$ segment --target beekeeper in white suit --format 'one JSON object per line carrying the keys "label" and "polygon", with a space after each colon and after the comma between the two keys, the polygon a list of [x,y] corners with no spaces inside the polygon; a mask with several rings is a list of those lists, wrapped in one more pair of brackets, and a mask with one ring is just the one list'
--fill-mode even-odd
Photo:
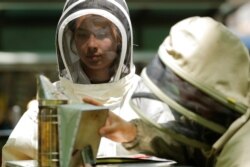
{"label": "beekeeper in white suit", "polygon": [[[126,2],[122,0],[68,0],[65,4],[61,17],[58,23],[56,34],[56,47],[60,81],[55,83],[55,86],[61,96],[66,97],[70,103],[76,102],[80,102],[89,97],[99,102],[103,105],[108,107],[112,111],[127,120],[137,117],[128,104],[129,99],[132,93],[136,89],[144,89],[139,83],[140,77],[135,74],[135,68],[132,55],[133,51],[133,42],[131,22]],[[37,153],[37,122],[38,106],[34,105],[25,113],[16,126],[2,150],[3,160],[3,167],[6,160],[36,159]],[[125,148],[123,151],[119,149],[114,142],[108,139],[102,138],[98,154],[99,156],[106,155],[111,155],[124,154]],[[135,129],[133,124],[127,130],[132,133]],[[164,111],[160,109],[157,108],[157,111]]]}

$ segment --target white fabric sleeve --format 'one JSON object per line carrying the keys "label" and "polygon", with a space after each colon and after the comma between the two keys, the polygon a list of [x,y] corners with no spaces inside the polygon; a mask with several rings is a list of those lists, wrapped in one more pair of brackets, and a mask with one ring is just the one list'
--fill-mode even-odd
{"label": "white fabric sleeve", "polygon": [[10,135],[6,143],[3,147],[2,152],[2,167],[5,167],[5,162],[11,160],[22,160],[37,159],[36,154],[37,156],[38,141],[37,137],[38,125],[37,117],[38,111],[38,103],[37,106],[35,105],[28,109],[22,116]]}

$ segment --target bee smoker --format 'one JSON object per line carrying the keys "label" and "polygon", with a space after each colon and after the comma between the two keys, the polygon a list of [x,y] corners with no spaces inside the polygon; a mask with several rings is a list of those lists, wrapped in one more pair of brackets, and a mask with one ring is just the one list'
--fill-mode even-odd
{"label": "bee smoker", "polygon": [[59,100],[40,99],[39,102],[38,126],[38,163],[39,167],[58,167],[60,166],[59,153],[59,143],[58,124],[58,120],[57,107],[58,105],[67,104],[67,100]]}

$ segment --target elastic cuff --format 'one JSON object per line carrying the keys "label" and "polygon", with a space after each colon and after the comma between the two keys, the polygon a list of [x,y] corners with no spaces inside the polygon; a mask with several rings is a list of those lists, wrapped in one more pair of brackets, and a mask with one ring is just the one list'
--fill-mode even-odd
{"label": "elastic cuff", "polygon": [[130,122],[135,125],[136,129],[137,133],[136,131],[136,135],[135,139],[129,142],[126,142],[122,143],[123,147],[127,149],[128,150],[129,150],[133,149],[139,145],[140,138],[141,134],[140,136],[139,124],[140,120],[136,119],[132,120]]}

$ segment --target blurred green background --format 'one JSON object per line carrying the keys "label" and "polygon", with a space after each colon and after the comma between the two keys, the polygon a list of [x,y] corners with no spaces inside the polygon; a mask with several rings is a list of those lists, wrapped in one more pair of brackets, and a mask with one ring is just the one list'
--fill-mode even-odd
{"label": "blurred green background", "polygon": [[[54,52],[54,39],[56,26],[63,7],[64,0],[0,0],[0,51],[19,51],[50,52]],[[196,15],[203,16],[213,16],[223,1],[221,0],[171,0],[127,0],[130,11],[131,18],[134,31],[134,36],[135,50],[142,51],[153,50],[154,52],[167,34],[168,34],[170,26],[182,19],[187,17]]]}

